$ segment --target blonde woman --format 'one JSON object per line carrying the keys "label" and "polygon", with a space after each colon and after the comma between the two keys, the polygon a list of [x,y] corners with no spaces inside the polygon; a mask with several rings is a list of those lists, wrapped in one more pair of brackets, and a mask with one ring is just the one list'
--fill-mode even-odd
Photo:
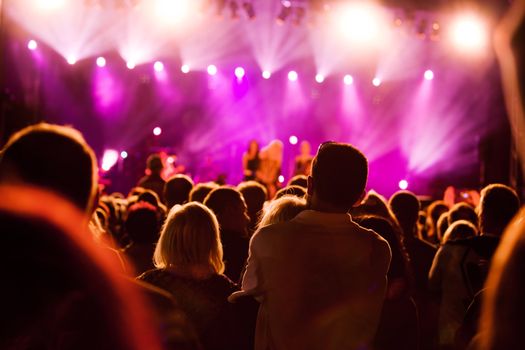
{"label": "blonde woman", "polygon": [[269,144],[260,151],[260,158],[261,160],[259,169],[256,173],[256,179],[265,185],[267,189],[269,198],[273,198],[278,188],[278,178],[281,173],[281,169],[283,156],[283,143],[279,140],[272,140]]}
{"label": "blonde woman", "polygon": [[171,210],[163,227],[153,258],[156,269],[147,271],[138,278],[170,292],[173,295],[194,325],[198,333],[204,349],[241,349],[242,335],[237,334],[240,321],[235,310],[227,302],[227,296],[237,289],[236,285],[223,274],[224,268],[222,244],[219,238],[219,226],[215,215],[207,208],[200,203],[192,202],[179,207],[175,207]]}

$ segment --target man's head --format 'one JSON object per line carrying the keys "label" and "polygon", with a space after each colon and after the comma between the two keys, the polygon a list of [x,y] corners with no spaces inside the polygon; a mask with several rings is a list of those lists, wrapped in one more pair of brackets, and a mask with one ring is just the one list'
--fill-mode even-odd
{"label": "man's head", "polygon": [[520,203],[516,192],[510,187],[500,184],[493,184],[485,187],[481,192],[481,196],[479,206],[479,214],[480,234],[492,234],[501,235],[506,227],[517,212],[518,212]]}
{"label": "man's head", "polygon": [[169,209],[170,208],[177,204],[183,204],[189,201],[190,193],[193,188],[194,184],[190,177],[183,175],[179,174],[172,177],[165,183],[164,188],[164,198]]}
{"label": "man's head", "polygon": [[390,198],[389,203],[390,208],[403,229],[404,235],[410,237],[415,236],[417,231],[416,228],[420,207],[420,202],[414,193],[407,191],[398,191]]}
{"label": "man's head", "polygon": [[150,173],[156,174],[160,174],[164,167],[162,159],[160,155],[158,154],[152,154],[148,157],[147,162],[147,169],[152,172]]}
{"label": "man's head", "polygon": [[96,193],[97,179],[97,167],[95,155],[78,130],[68,127],[43,123],[27,127],[12,136],[2,151],[0,157],[0,182],[20,182],[49,189],[65,197],[71,201],[78,207],[86,211],[90,211]]}
{"label": "man's head", "polygon": [[349,144],[330,142],[321,145],[313,161],[312,168],[312,173],[308,180],[308,198],[310,206],[314,209],[318,209],[323,207],[338,212],[346,212],[362,198],[366,187],[368,172],[368,163],[366,157],[357,149]]}
{"label": "man's head", "polygon": [[234,188],[228,187],[221,187],[211,191],[206,198],[204,202],[204,205],[211,209],[217,217],[222,231],[225,230],[233,231],[244,234],[246,233],[250,219],[247,212],[247,206],[241,193]]}

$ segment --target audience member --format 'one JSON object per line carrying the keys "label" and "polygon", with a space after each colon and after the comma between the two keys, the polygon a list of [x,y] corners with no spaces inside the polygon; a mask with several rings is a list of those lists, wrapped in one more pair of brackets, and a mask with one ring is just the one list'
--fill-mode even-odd
{"label": "audience member", "polygon": [[276,192],[275,197],[275,199],[281,198],[282,196],[289,195],[295,196],[299,198],[303,198],[306,194],[306,189],[302,187],[294,185],[290,186],[288,186],[280,189]]}
{"label": "audience member", "polygon": [[265,187],[259,183],[255,181],[247,181],[243,182],[237,186],[237,190],[242,194],[247,206],[248,214],[250,218],[249,230],[250,236],[254,232],[260,219],[260,216],[267,198],[267,191]]}
{"label": "audience member", "polygon": [[273,224],[289,221],[297,216],[301,212],[307,209],[306,199],[290,195],[286,195],[274,200],[265,208],[262,216],[258,226],[260,228]]}
{"label": "audience member", "polygon": [[295,175],[288,181],[287,186],[299,186],[305,189],[307,189],[307,178],[309,178],[305,175]]}
{"label": "audience member", "polygon": [[449,208],[443,201],[435,201],[431,203],[427,209],[427,214],[426,219],[427,217],[426,228],[426,237],[422,237],[430,243],[435,245],[439,244],[438,229],[437,223],[439,219],[443,213],[448,212]]}
{"label": "audience member", "polygon": [[175,205],[179,204],[181,205],[187,203],[189,200],[191,191],[192,191],[194,184],[190,177],[186,175],[178,174],[168,179],[164,186],[163,193],[166,204],[169,210]]}
{"label": "audience member", "polygon": [[449,225],[456,221],[461,220],[465,220],[470,222],[476,227],[478,227],[478,217],[474,208],[470,205],[464,202],[461,202],[456,204],[451,208],[449,212],[448,219]]}
{"label": "audience member", "polygon": [[449,227],[450,220],[449,219],[449,212],[445,212],[443,213],[442,213],[437,222],[437,231],[436,229],[437,236],[437,240],[438,244],[442,243],[443,238],[445,233]]}
{"label": "audience member", "polygon": [[147,162],[146,175],[144,176],[138,181],[137,186],[154,191],[161,200],[163,199],[163,194],[165,182],[161,175],[164,168],[164,165],[161,156],[158,154],[153,154],[148,157]]}
{"label": "audience member", "polygon": [[219,187],[220,186],[212,182],[207,182],[209,183],[200,183],[194,186],[189,195],[189,202],[193,202],[193,201],[201,203],[203,203],[207,195],[214,189]]}

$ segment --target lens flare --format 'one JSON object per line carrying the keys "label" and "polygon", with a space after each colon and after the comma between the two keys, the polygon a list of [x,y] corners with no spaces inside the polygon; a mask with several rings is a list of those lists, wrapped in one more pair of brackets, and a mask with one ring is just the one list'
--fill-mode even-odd
{"label": "lens flare", "polygon": [[207,67],[207,71],[209,75],[213,76],[217,74],[217,70],[218,71],[216,66],[212,64]]}
{"label": "lens flare", "polygon": [[265,79],[269,79],[271,76],[271,72],[267,70],[264,70],[262,73],[262,77]]}
{"label": "lens flare", "polygon": [[181,72],[185,74],[189,73],[190,72],[190,68],[189,65],[185,64],[181,66]]}
{"label": "lens flare", "polygon": [[323,83],[325,79],[325,77],[321,74],[317,74],[315,77],[316,82],[319,83]]}
{"label": "lens flare", "polygon": [[245,72],[244,68],[240,67],[239,67],[235,68],[235,69],[234,73],[237,78],[237,79],[241,79],[245,76]]}
{"label": "lens flare", "polygon": [[159,127],[155,127],[153,130],[153,134],[156,136],[157,136],[161,135],[162,131],[163,130]]}
{"label": "lens flare", "polygon": [[102,68],[102,67],[106,66],[106,59],[103,57],[98,57],[96,60],[96,62],[97,66]]}
{"label": "lens flare", "polygon": [[353,84],[353,78],[352,76],[347,74],[347,75],[344,76],[343,81],[345,85],[349,85]]}
{"label": "lens flare", "polygon": [[298,77],[298,75],[296,71],[290,71],[288,74],[288,79],[291,81],[297,81]]}
{"label": "lens flare", "polygon": [[119,157],[119,153],[115,150],[111,149],[106,149],[108,150],[105,150],[103,155],[101,167],[103,171],[109,171],[117,162]]}
{"label": "lens flare", "polygon": [[408,181],[403,179],[399,181],[398,185],[401,190],[406,190],[408,187]]}
{"label": "lens flare", "polygon": [[34,40],[29,40],[27,46],[29,50],[33,50],[32,51],[37,49],[38,47],[38,45],[36,41]]}
{"label": "lens flare", "polygon": [[434,76],[434,74],[432,70],[429,69],[424,72],[424,78],[427,80],[433,80]]}

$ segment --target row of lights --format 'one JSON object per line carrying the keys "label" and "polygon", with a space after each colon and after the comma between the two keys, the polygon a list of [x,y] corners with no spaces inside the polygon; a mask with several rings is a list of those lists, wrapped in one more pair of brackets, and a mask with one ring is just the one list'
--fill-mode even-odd
{"label": "row of lights", "polygon": [[[247,73],[243,67],[236,67],[233,74],[241,81]],[[164,65],[160,60],[153,63],[153,69],[157,72],[162,72],[164,69]],[[297,81],[299,77],[298,73],[293,70],[289,71],[287,76],[290,81]],[[207,73],[212,76],[216,75],[218,72],[218,68],[212,64],[207,67]],[[96,65],[101,68],[105,67],[107,63],[106,59],[101,56],[96,59]],[[352,85],[354,80],[351,75],[347,74],[342,78],[345,85]],[[427,80],[431,80],[434,78],[434,74],[432,70],[428,69],[424,73],[424,78]],[[39,47],[35,40],[30,40],[27,45],[28,49],[35,50]],[[318,73],[315,77],[315,81],[320,84],[325,81],[325,75]],[[182,73],[186,74],[190,72],[190,68],[188,64],[183,64],[180,69]],[[268,70],[263,70],[261,76],[265,79],[269,79],[273,74]],[[381,85],[382,81],[378,76],[372,79],[372,84],[377,87]],[[125,64],[129,70],[133,69],[137,66],[133,61],[129,61]],[[77,61],[72,55],[66,59],[69,64],[74,65]]]}

